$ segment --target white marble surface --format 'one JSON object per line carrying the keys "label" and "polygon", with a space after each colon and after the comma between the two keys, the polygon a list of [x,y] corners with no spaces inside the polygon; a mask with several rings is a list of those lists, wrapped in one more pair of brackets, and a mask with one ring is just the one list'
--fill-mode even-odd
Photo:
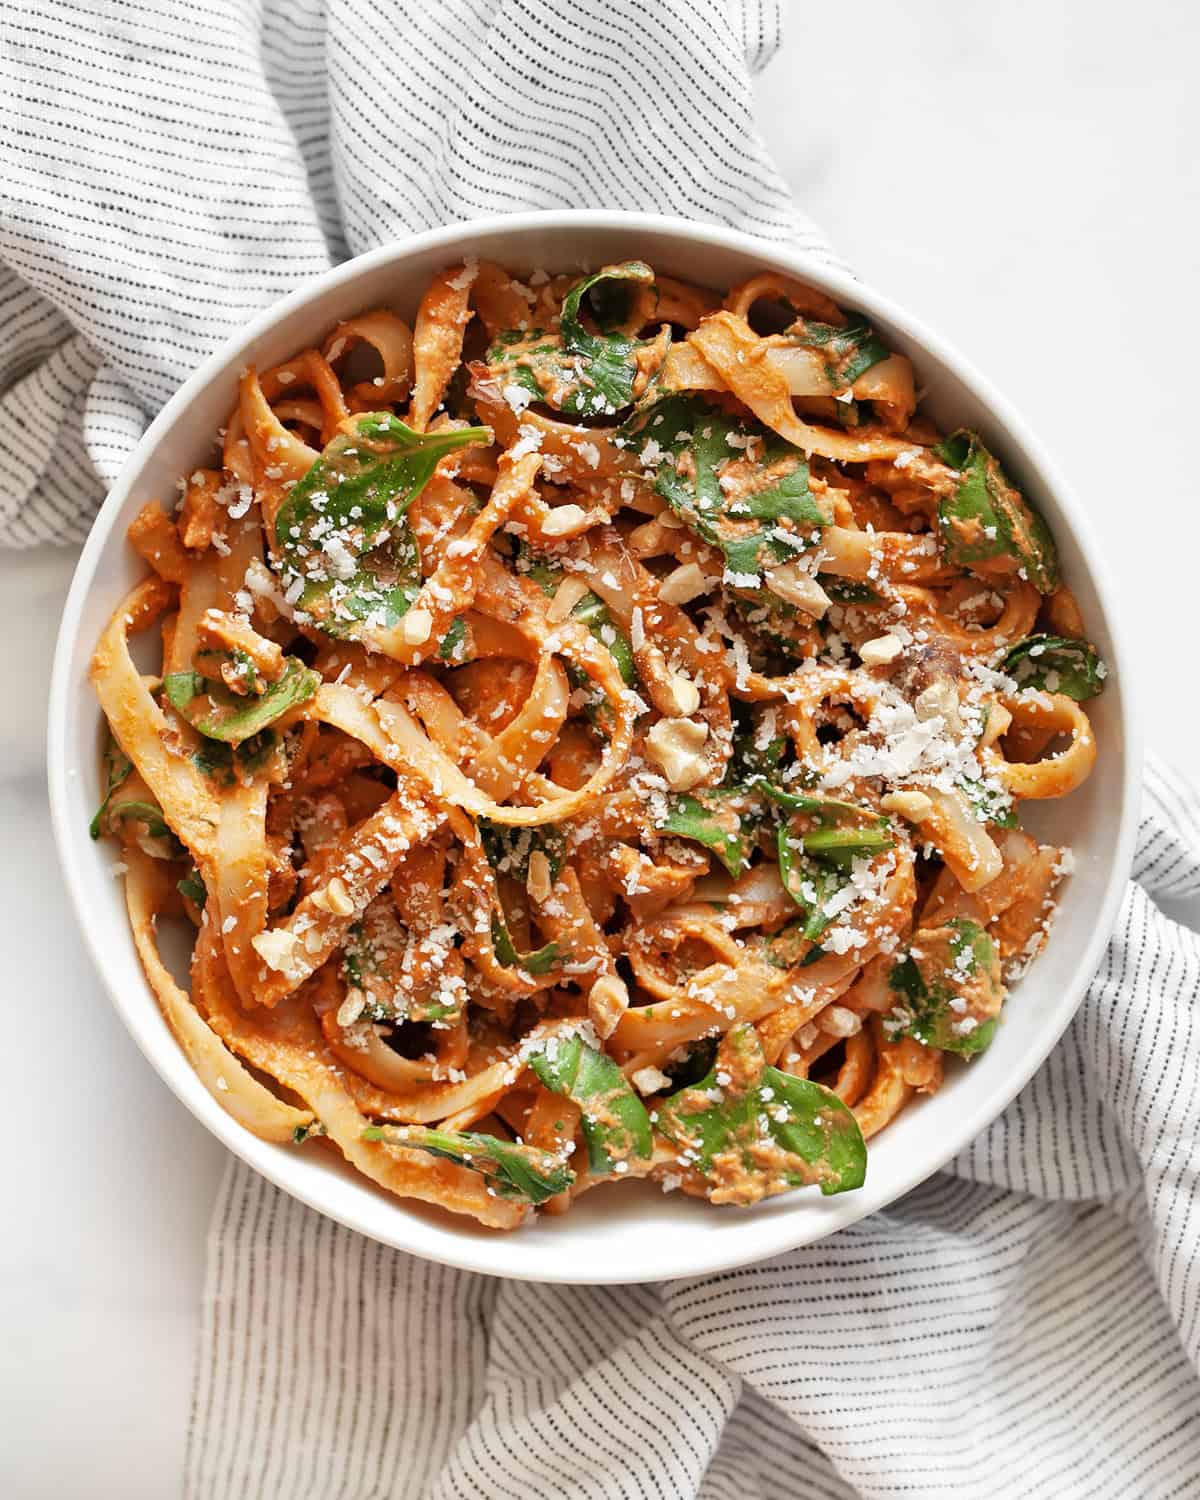
{"label": "white marble surface", "polygon": [[[1200,29],[1196,12],[1170,0],[1146,0],[1133,10],[1078,0],[1024,0],[1001,7],[922,0],[860,0],[851,7],[792,6],[788,45],[759,85],[763,127],[798,196],[862,272],[960,345],[1026,412],[1093,510],[1144,662],[1141,687],[1149,745],[1194,776],[1200,719],[1192,654],[1200,525],[1191,455],[1200,183],[1195,162],[1200,106],[1188,73]],[[50,842],[44,783],[44,708],[53,637],[73,558],[45,551],[0,559],[8,630],[0,635],[6,715],[0,743],[1,939],[9,1013],[7,1192],[0,1255],[0,1494],[37,1500],[80,1496],[156,1500],[178,1493],[203,1274],[205,1228],[224,1156],[150,1073],[103,999],[66,911]]]}

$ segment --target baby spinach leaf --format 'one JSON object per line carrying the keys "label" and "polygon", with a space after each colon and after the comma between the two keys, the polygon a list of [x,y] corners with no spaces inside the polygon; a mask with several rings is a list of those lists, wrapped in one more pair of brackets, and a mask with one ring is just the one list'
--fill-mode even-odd
{"label": "baby spinach leaf", "polygon": [[849,388],[866,370],[888,358],[889,352],[863,317],[853,313],[842,328],[802,317],[784,335],[792,343],[818,351],[824,364],[827,377],[834,390]]}
{"label": "baby spinach leaf", "polygon": [[415,1125],[368,1126],[362,1133],[362,1139],[425,1151],[482,1174],[490,1187],[500,1196],[522,1198],[535,1206],[567,1190],[575,1180],[572,1170],[556,1155],[538,1148],[475,1132],[454,1132]]}
{"label": "baby spinach leaf", "polygon": [[1000,660],[999,669],[1015,680],[1021,688],[1029,688],[1063,694],[1077,701],[1089,700],[1103,691],[1107,668],[1093,645],[1087,640],[1041,634],[1030,636],[1013,646]]}
{"label": "baby spinach leaf", "polygon": [[748,841],[743,835],[742,818],[733,808],[721,805],[727,794],[744,795],[742,788],[724,788],[719,791],[710,791],[696,796],[685,793],[672,795],[668,800],[668,811],[664,821],[656,823],[656,831],[675,835],[698,843],[712,850],[730,875],[736,879],[744,870],[748,854]]}
{"label": "baby spinach leaf", "polygon": [[109,802],[99,825],[102,834],[116,833],[119,825],[124,823],[141,824],[143,832],[138,837],[139,846],[152,857],[165,860],[180,859],[186,851],[167,823],[161,809],[155,801],[137,799],[121,800],[115,796]]}
{"label": "baby spinach leaf", "polygon": [[188,899],[197,907],[203,908],[207,898],[207,890],[199,871],[193,866],[184,877],[177,882],[177,889],[181,895]]}
{"label": "baby spinach leaf", "polygon": [[752,785],[792,815],[781,821],[776,838],[780,876],[786,890],[805,914],[802,936],[815,942],[835,919],[825,909],[827,904],[849,881],[854,859],[871,857],[895,845],[888,821],[852,803],[804,792],[787,790],[761,776]]}
{"label": "baby spinach leaf", "polygon": [[248,777],[261,770],[280,741],[274,730],[268,728],[235,746],[218,740],[202,739],[192,756],[192,762],[202,773],[211,777],[220,785],[229,786],[240,777]]}
{"label": "baby spinach leaf", "polygon": [[441,661],[455,662],[460,659],[466,645],[467,633],[466,620],[461,616],[455,616],[438,648],[438,656]]}
{"label": "baby spinach leaf", "polygon": [[477,822],[481,839],[490,864],[499,873],[507,874],[523,886],[528,882],[530,856],[536,851],[544,854],[549,865],[551,882],[557,881],[566,853],[566,838],[561,829],[552,823],[531,827],[516,827],[494,823],[481,817]]}
{"label": "baby spinach leaf", "polygon": [[940,1049],[969,1057],[984,1050],[993,1038],[1003,995],[999,956],[991,937],[976,921],[956,917],[939,929],[921,929],[915,934],[910,952],[896,963],[889,974],[889,987],[898,995],[898,1003],[884,1023],[893,1036],[905,1035]]}
{"label": "baby spinach leaf", "polygon": [[847,579],[836,575],[818,572],[817,581],[833,602],[844,605],[861,605],[881,602],[882,596],[867,584]]}
{"label": "baby spinach leaf", "polygon": [[766,1065],[754,1027],[739,1023],[720,1040],[713,1068],[704,1078],[658,1104],[656,1124],[662,1135],[677,1148],[679,1164],[710,1179],[712,1201],[746,1205],[791,1188],[818,1183],[826,1196],[859,1188],[865,1179],[866,1147],[853,1113],[828,1089]]}
{"label": "baby spinach leaf", "polygon": [[724,553],[726,582],[732,587],[756,591],[762,586],[761,570],[795,558],[818,541],[820,529],[829,524],[832,512],[810,491],[808,464],[794,448],[755,422],[725,415],[695,396],[672,395],[637,416],[623,431],[622,442],[638,454],[643,467],[655,467],[655,488],[692,531]]}
{"label": "baby spinach leaf", "polygon": [[572,1099],[582,1110],[582,1124],[591,1173],[606,1176],[633,1157],[649,1159],[653,1146],[649,1117],[643,1104],[611,1057],[576,1036],[551,1039],[545,1049],[530,1056],[529,1064],[541,1083],[551,1091]]}
{"label": "baby spinach leaf", "polygon": [[978,778],[963,777],[957,784],[978,820],[1006,829],[1019,828],[1018,816],[1011,796],[997,783]]}
{"label": "baby spinach leaf", "polygon": [[[609,608],[599,596],[589,590],[580,598],[571,611],[571,618],[583,623],[596,640],[605,645],[614,659],[624,682],[628,686],[634,685],[638,679],[630,640],[613,622]],[[552,598],[566,575],[562,570],[546,563],[534,563],[528,570],[528,574],[539,586],[547,596]]]}
{"label": "baby spinach leaf", "polygon": [[103,799],[89,826],[90,837],[94,840],[99,838],[103,830],[108,807],[114,793],[129,777],[133,769],[132,761],[127,757],[106,725],[106,739],[103,757],[103,766],[105,785]]}
{"label": "baby spinach leaf", "polygon": [[326,633],[339,637],[360,637],[368,627],[390,628],[404,615],[421,584],[415,545],[403,517],[443,457],[466,446],[492,442],[492,432],[486,427],[451,428],[420,434],[389,413],[360,415],[355,432],[338,434],[285,499],[276,518],[275,530],[281,561],[281,579],[286,595]]}
{"label": "baby spinach leaf", "polygon": [[522,953],[517,950],[504,919],[494,913],[491,928],[493,946],[497,960],[505,967],[516,967],[533,976],[540,976],[550,972],[565,954],[561,954],[558,941],[550,941],[541,948],[527,953]]}
{"label": "baby spinach leaf", "polygon": [[833,865],[825,864],[807,853],[801,841],[792,836],[790,823],[780,823],[776,836],[777,854],[781,882],[791,898],[806,916],[801,930],[803,937],[816,942],[835,919],[825,911],[825,906],[847,883],[846,873]]}
{"label": "baby spinach leaf", "polygon": [[789,745],[787,735],[775,735],[764,729],[763,720],[752,710],[751,705],[732,698],[730,704],[733,721],[733,750],[724,780],[731,787],[750,783],[760,776],[767,779],[778,773]]}
{"label": "baby spinach leaf", "polygon": [[311,699],[321,685],[320,674],[307,667],[298,658],[288,657],[281,677],[258,696],[238,696],[224,686],[191,671],[168,674],[162,681],[163,690],[174,708],[189,724],[205,737],[236,745],[254,737],[285,714]]}
{"label": "baby spinach leaf", "polygon": [[[504,387],[513,384],[533,398],[563,413],[585,417],[609,416],[633,405],[640,356],[653,346],[618,329],[620,315],[610,291],[628,283],[650,284],[655,279],[652,269],[643,262],[632,261],[606,267],[578,281],[567,293],[562,304],[557,335],[538,330],[501,336],[487,353],[488,368]],[[593,334],[581,321],[581,300],[592,292],[592,305],[599,332]],[[665,359],[665,339],[660,352]]]}
{"label": "baby spinach leaf", "polygon": [[938,522],[945,561],[965,568],[1006,555],[1017,560],[1031,583],[1045,595],[1058,585],[1059,571],[1055,542],[1044,520],[1007,479],[995,458],[984,446],[978,434],[961,428],[932,450],[936,456],[959,473],[956,491],[939,501]]}

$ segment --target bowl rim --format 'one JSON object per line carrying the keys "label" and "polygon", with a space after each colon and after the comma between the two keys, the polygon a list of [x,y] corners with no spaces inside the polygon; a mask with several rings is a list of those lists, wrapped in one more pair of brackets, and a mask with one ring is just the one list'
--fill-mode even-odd
{"label": "bowl rim", "polygon": [[514,1256],[498,1267],[491,1262],[496,1236],[471,1232],[453,1240],[452,1252],[418,1243],[402,1230],[421,1221],[401,1213],[381,1227],[362,1214],[332,1209],[317,1192],[283,1180],[264,1144],[213,1102],[190,1066],[179,1082],[159,1067],[143,1017],[146,1003],[160,1016],[148,985],[143,996],[128,998],[110,975],[102,941],[103,924],[89,922],[82,873],[82,841],[69,812],[69,757],[66,732],[82,610],[114,524],[140,471],[204,386],[237,361],[247,347],[318,297],[381,266],[440,249],[468,254],[475,236],[575,229],[655,233],[748,256],[823,287],[834,298],[879,314],[939,361],[1011,435],[1061,510],[1100,601],[1116,601],[1117,592],[1086,512],[1060,470],[1017,411],[955,347],[883,293],[816,255],[723,226],[671,216],[603,210],[558,210],[492,215],[459,222],[386,243],[316,275],[265,308],[203,361],[163,406],[128,458],[96,516],[77,563],[62,614],[55,650],[48,702],[47,771],[51,820],[57,855],[78,927],[109,999],[142,1054],[183,1105],[234,1154],[286,1193],[349,1228],[402,1251],[465,1270],[515,1279],[595,1286],[708,1275],[767,1258],[826,1237],[891,1204],[941,1169],[996,1119],[1038,1070],[1074,1017],[1113,928],[1133,854],[1140,802],[1143,735],[1128,640],[1119,609],[1106,608],[1115,671],[1123,686],[1119,728],[1124,765],[1115,851],[1090,936],[1081,951],[1071,980],[1043,1018],[1037,1044],[1021,1055],[1021,1063],[983,1095],[970,1097],[937,1148],[907,1170],[893,1172],[882,1194],[840,1197],[825,1229],[813,1236],[801,1214],[757,1220],[758,1233],[696,1237],[690,1263],[670,1271],[630,1276],[622,1263],[609,1274],[573,1275],[565,1237],[552,1264],[525,1269]]}

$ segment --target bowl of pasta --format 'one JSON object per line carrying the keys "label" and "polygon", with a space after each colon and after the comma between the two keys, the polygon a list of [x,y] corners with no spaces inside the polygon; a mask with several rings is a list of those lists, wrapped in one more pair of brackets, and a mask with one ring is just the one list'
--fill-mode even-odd
{"label": "bowl of pasta", "polygon": [[55,833],[72,902],[112,1000],[152,1066],[210,1131],[274,1183],[332,1218],[400,1249],[493,1275],[596,1283],[698,1275],[810,1243],[888,1204],[969,1145],[1036,1070],[1073,1015],[1115,916],[1134,837],[1138,769],[1119,626],[1083,512],[1013,411],[962,358],[890,301],[841,273],[735,232],[653,216],[557,212],[480,221],[421,235],[345,263],[269,309],[184,384],[147,432],[96,521],[64,612],[51,695],[49,771]]}

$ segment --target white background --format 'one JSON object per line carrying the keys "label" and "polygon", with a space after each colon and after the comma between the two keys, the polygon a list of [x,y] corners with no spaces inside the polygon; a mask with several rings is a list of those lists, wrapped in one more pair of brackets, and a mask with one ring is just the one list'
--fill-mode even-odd
{"label": "white background", "polygon": [[[1180,0],[1146,0],[1128,8],[1077,0],[1010,0],[1002,6],[932,0],[858,0],[844,7],[793,6],[786,47],[759,82],[761,126],[797,197],[860,272],[953,341],[1022,408],[1089,506],[1108,554],[1141,663],[1140,694],[1150,746],[1193,777],[1200,734],[1200,634],[1196,623],[1200,522],[1195,479],[1200,200],[1200,100],[1191,77],[1200,37],[1200,13]],[[66,910],[51,846],[44,782],[44,710],[53,638],[74,558],[46,550],[0,558],[0,678],[5,686],[0,752],[0,959],[4,973],[6,1145],[3,1232],[0,1236],[0,1496],[158,1500],[179,1490],[202,1283],[206,1225],[225,1157],[150,1073],[100,994]]]}

